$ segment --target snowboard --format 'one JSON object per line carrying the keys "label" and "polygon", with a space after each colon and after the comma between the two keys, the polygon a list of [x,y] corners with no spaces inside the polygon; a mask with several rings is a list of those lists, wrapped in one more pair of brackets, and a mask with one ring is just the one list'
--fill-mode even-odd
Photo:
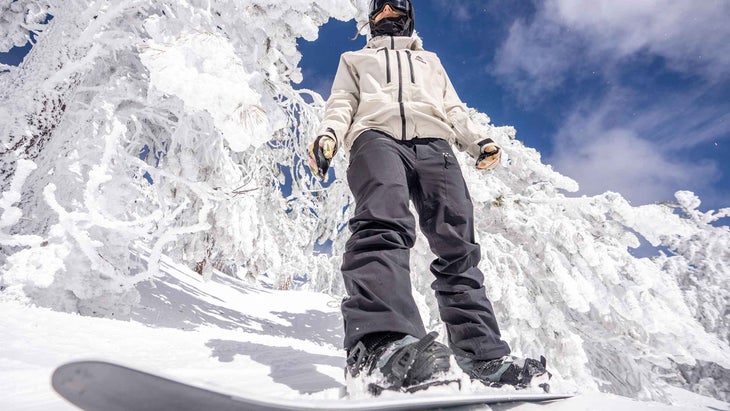
{"label": "snowboard", "polygon": [[53,373],[52,386],[62,397],[84,410],[124,411],[151,410],[160,411],[171,410],[182,411],[205,410],[230,411],[276,411],[339,410],[362,411],[392,410],[396,411],[415,410],[428,410],[480,404],[490,404],[508,402],[531,402],[555,400],[571,397],[571,395],[510,392],[506,393],[432,394],[426,392],[368,399],[284,399],[260,397],[248,394],[237,395],[195,386],[114,363],[99,361],[77,361],[60,366]]}

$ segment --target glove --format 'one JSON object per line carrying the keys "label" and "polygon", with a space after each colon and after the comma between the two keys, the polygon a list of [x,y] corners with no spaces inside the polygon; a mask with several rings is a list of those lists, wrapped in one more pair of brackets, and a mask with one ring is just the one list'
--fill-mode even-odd
{"label": "glove", "polygon": [[309,160],[308,164],[312,173],[321,180],[325,180],[330,163],[336,152],[336,142],[334,138],[326,135],[319,135],[309,147],[308,151],[309,155]]}
{"label": "glove", "polygon": [[482,152],[478,158],[476,162],[476,168],[480,170],[485,170],[492,169],[496,168],[499,164],[501,157],[501,150],[499,146],[492,142],[488,142],[482,146]]}

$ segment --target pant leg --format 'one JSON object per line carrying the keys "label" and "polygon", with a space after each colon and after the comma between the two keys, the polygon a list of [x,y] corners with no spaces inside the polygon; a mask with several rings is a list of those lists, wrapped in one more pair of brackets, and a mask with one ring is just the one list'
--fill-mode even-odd
{"label": "pant leg", "polygon": [[423,139],[426,144],[416,144],[417,157],[415,169],[416,185],[413,190],[413,200],[419,215],[419,223],[422,231],[427,238],[431,249],[437,257],[429,267],[436,278],[432,284],[439,307],[441,318],[446,325],[451,345],[457,355],[464,355],[476,359],[494,359],[511,353],[508,344],[502,340],[493,308],[485,293],[483,273],[477,267],[481,258],[480,247],[475,241],[474,228],[473,206],[458,163],[448,142],[440,139]]}
{"label": "pant leg", "polygon": [[355,199],[355,210],[353,218],[349,222],[351,236],[347,242],[341,269],[348,296],[341,305],[344,322],[345,334],[344,345],[346,349],[353,347],[365,334],[384,331],[395,331],[419,337],[425,336],[425,330],[411,291],[409,263],[410,249],[415,241],[415,220],[409,209],[408,168],[414,153],[399,142],[378,132],[366,131],[354,143],[350,153],[350,164],[347,175],[349,185]]}

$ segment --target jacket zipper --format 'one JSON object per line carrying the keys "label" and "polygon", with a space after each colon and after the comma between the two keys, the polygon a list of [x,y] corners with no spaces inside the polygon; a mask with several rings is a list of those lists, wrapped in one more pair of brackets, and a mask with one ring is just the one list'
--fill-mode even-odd
{"label": "jacket zipper", "polygon": [[398,61],[398,79],[399,83],[398,92],[398,101],[399,103],[402,126],[402,140],[406,140],[406,124],[405,109],[403,101],[403,88],[402,67],[401,63],[400,52],[396,50],[396,57]]}
{"label": "jacket zipper", "polygon": [[388,49],[384,47],[384,48],[379,49],[378,51],[384,51],[386,62],[386,83],[391,83],[390,62]]}
{"label": "jacket zipper", "polygon": [[413,84],[415,84],[414,65],[413,67],[412,56],[410,50],[406,50],[405,52],[406,52],[408,58],[409,68],[410,68],[411,82]]}

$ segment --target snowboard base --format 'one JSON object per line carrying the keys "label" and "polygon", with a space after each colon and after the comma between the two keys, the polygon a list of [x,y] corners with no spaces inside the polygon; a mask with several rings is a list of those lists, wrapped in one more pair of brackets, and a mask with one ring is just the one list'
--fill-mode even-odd
{"label": "snowboard base", "polygon": [[381,398],[350,400],[304,399],[290,400],[234,395],[195,386],[117,364],[101,361],[78,361],[63,365],[56,369],[52,377],[52,387],[63,397],[83,410],[128,411],[163,411],[167,410],[188,411],[208,409],[222,411],[306,411],[313,410],[388,411],[424,410],[480,404],[490,404],[508,402],[531,402],[557,400],[573,396],[568,394],[549,394],[510,392],[506,393],[433,394],[423,393],[394,398]]}

